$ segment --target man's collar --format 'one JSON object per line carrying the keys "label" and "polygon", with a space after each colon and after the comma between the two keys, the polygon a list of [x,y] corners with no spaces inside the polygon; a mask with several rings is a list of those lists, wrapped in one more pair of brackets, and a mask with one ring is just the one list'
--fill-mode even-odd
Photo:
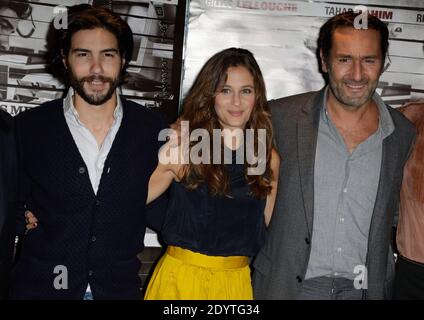
{"label": "man's collar", "polygon": [[[81,124],[80,121],[78,112],[74,106],[73,97],[75,93],[74,88],[70,87],[66,96],[64,99],[64,105],[63,103],[64,113],[66,114],[70,114],[74,116],[77,121],[77,122]],[[122,117],[123,112],[122,103],[118,90],[116,90],[117,104],[114,111],[114,119],[117,119],[118,117]]]}
{"label": "man's collar", "polygon": [[[386,137],[392,133],[394,129],[394,124],[390,114],[385,104],[380,96],[375,92],[374,93],[372,98],[375,103],[378,109],[379,113],[379,127],[382,131],[384,137]],[[322,103],[322,110],[321,114],[322,118],[327,124],[329,120],[327,108],[327,101],[330,88],[327,85],[324,90],[323,98]]]}

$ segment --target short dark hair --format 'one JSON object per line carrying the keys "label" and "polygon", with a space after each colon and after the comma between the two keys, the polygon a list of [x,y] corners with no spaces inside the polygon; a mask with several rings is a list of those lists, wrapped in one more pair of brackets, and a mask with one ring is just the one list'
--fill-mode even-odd
{"label": "short dark hair", "polygon": [[[339,28],[348,27],[354,28],[354,21],[358,15],[362,14],[362,12],[348,11],[337,15],[329,19],[320,29],[318,40],[318,58],[321,51],[322,51],[323,59],[327,61],[331,51],[334,31]],[[380,34],[380,47],[383,59],[383,68],[384,63],[387,53],[389,44],[388,39],[389,32],[386,24],[376,17],[372,15],[367,11],[368,27],[370,29],[378,31]]]}
{"label": "short dark hair", "polygon": [[21,19],[25,19],[29,17],[32,11],[32,9],[29,3],[25,2],[22,1],[24,0],[2,0],[0,3],[0,9],[3,8],[8,8],[16,12],[17,17]]}
{"label": "short dark hair", "polygon": [[119,50],[121,57],[125,58],[125,64],[123,69],[125,70],[132,58],[133,44],[133,34],[128,24],[117,14],[103,7],[97,7],[85,4],[74,6],[68,10],[68,28],[61,31],[60,44],[60,48],[66,56],[69,52],[72,35],[81,30],[88,30],[98,28],[103,28],[115,35],[117,39]]}

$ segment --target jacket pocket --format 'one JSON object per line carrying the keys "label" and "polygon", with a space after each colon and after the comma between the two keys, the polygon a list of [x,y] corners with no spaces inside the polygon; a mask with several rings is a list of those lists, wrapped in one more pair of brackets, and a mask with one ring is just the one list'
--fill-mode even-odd
{"label": "jacket pocket", "polygon": [[269,257],[262,249],[258,254],[254,260],[252,265],[253,265],[255,272],[258,272],[263,274],[264,275],[269,275],[271,271],[272,265],[271,259]]}

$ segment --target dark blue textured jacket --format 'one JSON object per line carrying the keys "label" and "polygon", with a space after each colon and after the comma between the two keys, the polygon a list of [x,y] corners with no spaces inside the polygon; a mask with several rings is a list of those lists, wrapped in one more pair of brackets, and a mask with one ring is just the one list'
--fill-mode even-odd
{"label": "dark blue textured jacket", "polygon": [[63,100],[51,101],[18,116],[16,126],[21,179],[20,202],[35,213],[39,221],[37,228],[29,232],[24,241],[20,257],[13,276],[12,299],[82,299],[89,282],[95,299],[133,299],[137,297],[140,286],[138,272],[141,265],[136,255],[142,250],[146,224],[145,205],[149,178],[157,164],[158,140],[158,132],[167,125],[160,115],[132,102],[122,99],[123,109],[123,119],[105,163],[97,195],[93,191],[86,166],[69,131],[63,112]]}
{"label": "dark blue textured jacket", "polygon": [[6,298],[9,289],[10,273],[12,265],[13,248],[15,231],[14,216],[16,209],[16,160],[15,143],[13,133],[13,119],[4,111],[0,110],[0,300]]}

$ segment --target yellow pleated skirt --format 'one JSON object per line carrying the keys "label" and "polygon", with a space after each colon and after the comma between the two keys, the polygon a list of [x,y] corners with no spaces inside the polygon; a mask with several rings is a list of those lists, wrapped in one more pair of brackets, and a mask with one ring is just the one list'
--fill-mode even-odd
{"label": "yellow pleated skirt", "polygon": [[209,256],[178,247],[173,246],[169,246],[165,254],[158,262],[148,286],[144,299],[147,300],[253,300],[249,260],[247,256],[231,256],[227,257],[217,256]]}

